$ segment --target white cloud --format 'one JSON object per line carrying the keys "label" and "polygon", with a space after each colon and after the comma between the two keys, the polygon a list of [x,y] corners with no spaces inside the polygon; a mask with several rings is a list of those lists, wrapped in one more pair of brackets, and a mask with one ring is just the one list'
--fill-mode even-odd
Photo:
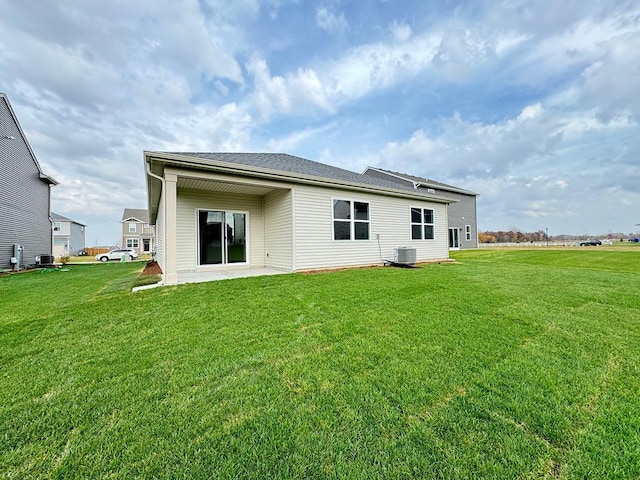
{"label": "white cloud", "polygon": [[539,103],[524,108],[516,118],[493,124],[486,124],[464,121],[458,114],[443,122],[443,130],[441,134],[432,138],[423,130],[416,131],[406,143],[393,142],[388,144],[381,153],[382,162],[386,165],[397,164],[404,164],[412,171],[424,172],[428,168],[431,175],[452,178],[464,176],[484,176],[493,177],[503,175],[511,171],[515,165],[520,165],[550,154],[561,134],[558,123],[545,113]]}
{"label": "white cloud", "polygon": [[403,22],[394,21],[389,27],[389,29],[394,39],[399,42],[404,42],[408,41],[412,34],[411,26]]}
{"label": "white cloud", "polygon": [[348,28],[348,23],[343,12],[337,13],[333,12],[326,6],[321,6],[316,9],[316,22],[319,27],[329,33],[338,33],[346,31]]}
{"label": "white cloud", "polygon": [[606,43],[606,53],[600,57],[599,61],[593,63],[583,71],[584,85],[583,101],[599,109],[600,114],[606,117],[616,116],[628,112],[632,114],[636,121],[640,121],[640,72],[640,51],[634,46],[640,43],[640,27],[637,32],[627,34],[614,38]]}
{"label": "white cloud", "polygon": [[332,122],[315,128],[306,128],[302,130],[296,131],[285,136],[274,139],[270,139],[267,144],[270,151],[279,152],[292,152],[297,150],[304,143],[327,132],[336,126],[336,122]]}
{"label": "white cloud", "polygon": [[585,215],[581,201],[604,219],[618,216],[599,207],[613,208],[615,198],[625,216],[638,202],[640,138],[640,49],[640,8],[636,4],[570,0],[552,5],[531,1],[459,4],[451,15],[439,17],[441,9],[411,7],[390,17],[381,10],[364,18],[358,4],[327,0],[311,6],[297,0],[190,0],[167,2],[117,0],[93,4],[77,0],[62,3],[0,0],[0,70],[10,99],[45,171],[63,182],[53,190],[54,208],[63,214],[93,207],[107,216],[107,210],[144,206],[145,192],[141,153],[145,149],[238,151],[253,147],[284,151],[359,171],[371,164],[446,181],[481,192],[482,219],[509,225],[505,218],[546,219]]}
{"label": "white cloud", "polygon": [[328,99],[325,88],[316,72],[312,69],[299,68],[296,72],[289,74],[285,77],[279,76],[271,76],[266,61],[261,58],[254,57],[247,65],[247,70],[254,76],[254,91],[251,96],[253,105],[262,115],[265,119],[274,114],[288,114],[299,115],[312,113],[318,109],[330,112],[334,110]]}

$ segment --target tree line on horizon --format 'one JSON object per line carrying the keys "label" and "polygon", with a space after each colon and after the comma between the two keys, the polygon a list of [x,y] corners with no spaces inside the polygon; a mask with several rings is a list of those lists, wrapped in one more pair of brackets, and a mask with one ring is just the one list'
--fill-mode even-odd
{"label": "tree line on horizon", "polygon": [[605,234],[596,236],[584,235],[567,235],[565,234],[552,236],[547,234],[544,230],[540,230],[533,232],[523,232],[517,229],[512,229],[508,231],[478,231],[478,241],[481,243],[526,243],[535,242],[556,241],[585,240],[590,238],[609,239],[611,240],[626,239],[630,236],[619,232],[617,233],[612,232]]}

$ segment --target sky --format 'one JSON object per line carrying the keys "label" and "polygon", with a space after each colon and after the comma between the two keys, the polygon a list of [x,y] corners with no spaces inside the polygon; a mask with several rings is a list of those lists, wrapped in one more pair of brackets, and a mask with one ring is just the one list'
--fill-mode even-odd
{"label": "sky", "polygon": [[360,172],[372,166],[429,178],[478,193],[478,226],[481,231],[514,229],[578,235],[637,231],[640,217],[640,1],[361,0],[135,0],[89,1],[0,0],[0,92],[6,93],[44,172],[61,183],[52,190],[52,211],[87,225],[86,245],[118,245],[123,208],[147,208],[143,151],[282,152]]}

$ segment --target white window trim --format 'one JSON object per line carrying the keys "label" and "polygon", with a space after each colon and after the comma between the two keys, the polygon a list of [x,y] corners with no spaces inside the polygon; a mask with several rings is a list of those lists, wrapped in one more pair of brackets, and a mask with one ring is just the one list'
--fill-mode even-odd
{"label": "white window trim", "polygon": [[471,225],[465,225],[465,235],[466,241],[471,241]]}
{"label": "white window trim", "polygon": [[[128,233],[136,233],[137,231],[137,224],[133,222],[129,222],[128,225]],[[132,228],[133,226],[133,230]]]}
{"label": "white window trim", "polygon": [[[347,197],[331,197],[331,220],[332,242],[362,242],[371,241],[372,234],[371,233],[371,223],[372,217],[371,206],[371,202],[367,200],[356,199]],[[352,219],[336,219],[334,216],[334,201],[346,201],[350,202],[351,215]],[[341,239],[339,240],[335,238],[335,221],[350,222],[350,238],[347,240]],[[368,206],[368,220],[355,220],[355,202],[369,205]],[[355,223],[367,223],[369,226],[368,232],[369,234],[367,239],[355,239]]]}
{"label": "white window trim", "polygon": [[[435,241],[436,212],[434,208],[430,207],[425,207],[411,206],[409,209],[409,217],[410,223],[409,234],[411,241]],[[430,210],[432,213],[433,223],[424,223],[424,210]],[[433,238],[425,238],[424,231],[424,226],[431,226],[433,230]],[[412,209],[419,209],[421,222],[414,222],[412,218]],[[420,239],[413,239],[413,225],[420,225]]]}

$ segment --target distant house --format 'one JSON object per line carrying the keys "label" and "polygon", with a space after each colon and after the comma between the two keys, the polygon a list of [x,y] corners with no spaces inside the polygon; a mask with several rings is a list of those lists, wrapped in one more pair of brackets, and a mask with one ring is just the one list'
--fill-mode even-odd
{"label": "distant house", "polygon": [[154,226],[149,224],[149,214],[147,209],[136,209],[126,208],[123,213],[121,222],[122,226],[122,247],[131,248],[135,249],[140,254],[149,254],[153,251],[154,247],[155,230]]}
{"label": "distant house", "polygon": [[476,201],[478,194],[470,191],[424,178],[373,167],[368,167],[363,174],[381,179],[397,182],[407,186],[411,186],[418,191],[423,191],[431,195],[458,200],[454,203],[450,204],[447,212],[448,220],[448,234],[449,248],[454,250],[461,249],[473,249],[478,247],[478,237]]}
{"label": "distant house", "polygon": [[182,283],[181,276],[228,269],[271,268],[289,272],[363,265],[382,264],[385,259],[392,259],[402,246],[414,252],[416,262],[448,259],[448,229],[447,208],[454,200],[420,189],[285,154],[255,153],[177,153],[148,151],[144,153],[150,222],[156,225],[156,258],[163,271],[163,283],[168,284]]}
{"label": "distant house", "polygon": [[30,146],[6,95],[0,92],[0,265],[0,269],[15,269],[36,263],[36,257],[44,255],[51,256],[53,239],[53,227],[50,215],[50,187],[59,183],[43,172]]}
{"label": "distant house", "polygon": [[59,257],[73,255],[78,255],[85,249],[85,231],[86,225],[52,212],[51,217],[53,221],[53,245],[52,252],[55,257]]}

